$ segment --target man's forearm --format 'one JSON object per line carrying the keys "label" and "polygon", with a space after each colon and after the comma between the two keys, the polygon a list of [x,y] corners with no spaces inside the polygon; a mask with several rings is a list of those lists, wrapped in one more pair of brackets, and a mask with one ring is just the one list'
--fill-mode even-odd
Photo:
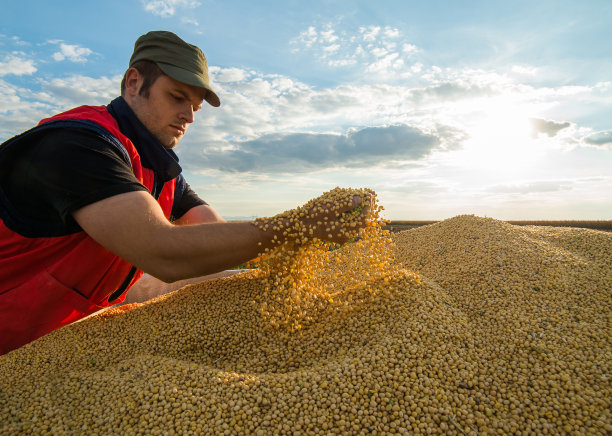
{"label": "man's forearm", "polygon": [[271,242],[274,234],[270,231],[264,232],[250,222],[225,222],[203,224],[187,226],[174,226],[168,230],[168,235],[159,240],[164,242],[165,247],[159,246],[159,255],[152,258],[150,274],[168,282],[212,273],[234,267],[254,258],[265,249],[272,246]]}
{"label": "man's forearm", "polygon": [[115,196],[87,206],[75,212],[74,217],[84,230],[104,247],[146,272],[162,280],[169,282],[212,273],[236,266],[257,256],[258,252],[268,246],[273,236],[272,231],[264,232],[249,222],[223,222],[188,225],[176,225],[169,222],[154,199],[146,193],[138,191]]}

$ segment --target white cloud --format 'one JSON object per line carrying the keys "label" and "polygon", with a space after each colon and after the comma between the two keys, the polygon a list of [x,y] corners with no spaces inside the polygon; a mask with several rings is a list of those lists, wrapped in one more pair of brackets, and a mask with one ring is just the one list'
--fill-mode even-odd
{"label": "white cloud", "polygon": [[[287,77],[262,75],[253,71],[212,67],[211,72],[216,83],[215,89],[223,100],[223,110],[206,110],[194,125],[185,139],[179,151],[193,157],[194,150],[231,150],[237,144],[274,134],[305,133],[312,135],[341,134],[339,127],[362,129],[367,126],[396,125],[412,125],[426,134],[433,135],[439,139],[440,150],[456,149],[467,136],[458,127],[452,128],[441,123],[429,123],[435,114],[433,108],[425,123],[420,115],[413,118],[408,114],[417,107],[426,112],[429,104],[410,87],[382,85],[341,86],[333,88],[316,89]],[[432,95],[438,93],[438,101],[448,94],[441,90],[428,90]]]}
{"label": "white cloud", "polygon": [[345,67],[355,65],[358,63],[355,59],[341,59],[339,60],[330,60],[328,61],[328,65],[334,67]]}
{"label": "white cloud", "polygon": [[538,68],[529,66],[524,66],[516,65],[512,67],[512,71],[519,74],[529,76],[535,76],[538,72]]}
{"label": "white cloud", "polygon": [[510,193],[521,194],[552,192],[568,190],[572,190],[572,182],[567,180],[545,180],[541,181],[536,181],[499,185],[491,186],[485,189],[486,191],[494,193],[502,193],[506,194]]}
{"label": "white cloud", "polygon": [[314,26],[309,26],[308,29],[300,33],[298,37],[292,42],[296,43],[299,42],[303,44],[307,49],[317,42],[318,38],[318,32]]}
{"label": "white cloud", "polygon": [[583,139],[584,143],[593,146],[604,148],[608,148],[612,149],[612,129],[607,131],[603,131],[594,133],[584,138]]}
{"label": "white cloud", "polygon": [[388,50],[382,47],[376,47],[371,50],[371,51],[374,56],[378,58],[382,57],[388,54],[389,53]]}
{"label": "white cloud", "polygon": [[[273,121],[258,125],[260,131],[272,130],[302,126],[307,127],[317,125],[330,126],[351,124],[362,125],[369,122],[393,123],[406,121],[406,117],[417,108],[424,113],[432,104],[432,111],[440,111],[437,104],[448,99],[461,100],[483,95],[493,91],[487,87],[482,87],[467,81],[450,81],[426,87],[412,87],[405,85],[392,86],[388,85],[348,85],[331,88],[316,89],[286,77],[261,75],[255,72],[236,69],[211,68],[211,73],[215,82],[219,84],[219,93],[223,95],[225,114],[230,120],[240,112],[240,122],[230,123],[232,132],[246,124],[257,130],[257,124],[262,122],[262,117]],[[398,61],[397,56],[382,60],[388,64]]]}
{"label": "white cloud", "polygon": [[8,83],[3,80],[0,80],[0,113],[4,113],[15,109],[21,100],[19,96],[19,89],[15,86]]}
{"label": "white cloud", "polygon": [[85,104],[92,105],[99,105],[106,104],[120,93],[120,84],[121,76],[95,78],[79,75],[62,78],[56,78],[42,82],[42,88],[56,106],[66,108]]}
{"label": "white cloud", "polygon": [[[12,36],[11,38],[10,36],[10,41],[14,44],[18,46],[29,46],[30,44],[29,42],[21,40],[18,36]],[[3,37],[5,35],[0,35],[0,37]]]}
{"label": "white cloud", "polygon": [[398,80],[410,76],[412,73],[406,61],[420,50],[417,47],[402,39],[402,35],[399,29],[388,26],[383,28],[379,26],[362,26],[356,32],[340,31],[332,28],[332,24],[328,23],[322,26],[321,30],[314,26],[310,26],[290,42],[294,47],[293,52],[311,52],[316,60],[324,62],[331,67],[345,67],[361,65],[366,71],[379,73],[376,77],[362,77],[362,80],[390,80],[394,78]]}
{"label": "white cloud", "polygon": [[384,28],[384,35],[390,38],[398,38],[400,35],[399,29],[391,28],[388,26]]}
{"label": "white cloud", "polygon": [[537,118],[529,118],[532,128],[532,136],[537,137],[541,133],[545,134],[549,137],[555,137],[559,131],[568,127],[571,125],[569,122],[559,122]]}
{"label": "white cloud", "polygon": [[419,73],[421,72],[423,68],[423,64],[421,63],[414,63],[410,68],[411,72],[415,73]]}
{"label": "white cloud", "polygon": [[41,119],[79,105],[101,105],[106,104],[120,93],[120,84],[121,76],[95,78],[75,75],[63,78],[54,78],[50,80],[38,80],[36,85],[41,87],[40,91],[16,86],[0,79],[0,138],[7,138],[15,135],[33,126]]}
{"label": "white cloud", "polygon": [[338,44],[333,44],[331,45],[322,47],[323,51],[327,54],[326,55],[332,54],[336,52],[340,49],[340,45]]}
{"label": "white cloud", "polygon": [[[438,68],[412,64],[403,68],[432,74],[430,84],[418,86],[413,83],[343,85],[330,88],[314,88],[288,77],[266,75],[250,70],[212,68],[213,76],[227,79],[217,80],[224,110],[206,110],[192,128],[178,151],[188,170],[198,172],[198,168],[221,169],[231,172],[267,171],[271,174],[286,171],[316,172],[334,166],[333,159],[340,160],[338,151],[349,141],[350,132],[395,125],[411,126],[423,135],[437,138],[436,145],[418,159],[419,166],[411,166],[397,148],[386,149],[400,153],[380,151],[368,161],[363,153],[345,159],[349,173],[362,166],[370,165],[373,171],[384,167],[414,175],[423,174],[426,178],[439,173],[431,167],[446,161],[444,171],[458,173],[462,167],[452,156],[464,153],[480,137],[471,135],[474,126],[488,129],[480,148],[488,152],[475,154],[477,160],[500,154],[490,146],[514,138],[525,142],[520,150],[538,147],[528,154],[534,162],[541,156],[553,155],[579,149],[580,141],[592,132],[566,120],[554,121],[557,117],[548,115],[546,111],[557,106],[560,97],[571,100],[577,96],[583,101],[600,96],[600,91],[592,87],[572,88],[570,93],[564,87],[546,88],[524,85],[506,74],[488,70]],[[502,174],[487,175],[483,179],[487,185],[497,186],[487,191],[491,195],[518,195],[522,192],[564,192],[569,185],[565,184],[558,189],[551,183],[509,181],[495,184]],[[379,77],[396,62],[403,61],[400,56],[382,58],[387,64],[374,65],[380,68]],[[538,137],[530,139],[528,116],[536,120]],[[327,155],[336,157],[328,161],[322,149],[326,143],[330,148]],[[525,125],[524,137],[518,136],[521,121]],[[384,142],[374,140],[369,142],[374,149]],[[505,151],[504,156],[516,153],[517,147]],[[488,171],[484,161],[477,171]],[[524,160],[516,157],[517,165],[524,165]],[[593,136],[592,141],[603,139]]]}
{"label": "white cloud", "polygon": [[194,25],[192,26],[198,27],[199,25],[199,23],[195,18],[181,17],[181,22],[187,24]]}
{"label": "white cloud", "polygon": [[405,53],[410,54],[414,53],[418,51],[418,49],[415,45],[407,43],[404,43],[402,46],[402,51]]}
{"label": "white cloud", "polygon": [[194,8],[200,5],[199,1],[191,0],[141,0],[145,11],[146,11],[164,18],[174,16],[178,8]]}
{"label": "white cloud", "polygon": [[237,82],[242,81],[246,79],[250,76],[250,73],[242,69],[238,68],[226,68],[222,69],[218,67],[212,66],[209,69],[209,74],[213,77],[215,82],[223,83],[230,82]]}
{"label": "white cloud", "polygon": [[338,36],[335,33],[333,29],[330,29],[325,31],[321,31],[320,33],[322,40],[328,43],[332,43],[338,40]]}
{"label": "white cloud", "polygon": [[595,87],[597,89],[601,91],[605,91],[610,90],[612,89],[612,82],[606,81],[608,82],[598,82]]}
{"label": "white cloud", "polygon": [[381,44],[386,50],[391,51],[395,51],[397,46],[397,43],[392,41],[386,40],[388,41],[381,41]]}
{"label": "white cloud", "polygon": [[7,75],[30,75],[37,71],[35,63],[32,59],[27,59],[25,53],[19,52],[14,52],[5,56],[0,62],[0,77]]}
{"label": "white cloud", "polygon": [[[522,85],[501,74],[490,71],[435,69],[436,76],[430,85],[418,86],[411,84],[359,84],[317,89],[289,77],[277,75],[264,75],[252,70],[211,66],[210,71],[213,87],[222,98],[223,108],[218,110],[208,108],[200,115],[184,141],[184,149],[214,144],[220,145],[252,140],[267,135],[285,132],[323,134],[341,134],[340,129],[374,127],[384,125],[409,125],[444,138],[444,149],[456,149],[466,139],[470,126],[492,107],[506,106],[507,101],[520,108],[535,108],[520,114],[541,121],[537,131],[544,134],[544,139],[569,144],[608,147],[609,133],[592,134],[588,129],[567,128],[567,121],[549,121],[556,118],[546,115],[545,109],[556,106],[560,93],[566,100],[577,96],[560,88],[540,88]],[[120,77],[101,77],[70,76],[37,82],[43,92],[25,97],[27,91],[6,85],[0,88],[0,101],[5,111],[10,110],[14,116],[27,118],[27,109],[35,103],[42,110],[58,110],[81,104],[105,104],[119,94]],[[394,68],[404,60],[394,53],[368,65],[381,78],[385,70]],[[582,101],[588,102],[588,96],[601,93],[590,87],[581,87],[579,96]],[[402,66],[402,68],[428,72],[423,65]],[[502,129],[505,124],[501,118],[499,124]],[[355,62],[348,59],[335,62]]]}
{"label": "white cloud", "polygon": [[53,59],[57,61],[62,61],[66,59],[72,62],[76,62],[83,63],[87,61],[87,56],[93,53],[89,48],[81,47],[77,45],[67,44],[60,42],[60,51],[56,52],[52,55]]}
{"label": "white cloud", "polygon": [[408,125],[396,125],[356,130],[350,130],[344,134],[314,133],[278,133],[266,135],[250,140],[238,142],[220,149],[208,149],[200,154],[194,147],[181,154],[188,166],[200,169],[216,169],[224,172],[289,173],[319,171],[325,168],[350,167],[369,167],[389,161],[419,160],[426,156],[441,143],[441,139],[434,134],[428,133]]}
{"label": "white cloud", "polygon": [[402,59],[398,59],[398,53],[392,53],[372,63],[367,66],[366,71],[370,72],[374,72],[380,74],[376,77],[380,79],[381,75],[383,76],[387,76],[390,74],[394,74],[390,71],[401,69],[404,64]]}
{"label": "white cloud", "polygon": [[28,89],[19,87],[0,79],[0,142],[34,126],[39,120],[53,112],[54,105],[49,102],[49,96],[37,94]]}
{"label": "white cloud", "polygon": [[363,41],[370,42],[374,42],[377,38],[377,36],[380,32],[381,28],[378,26],[370,26],[366,27],[361,27],[359,30],[362,35]]}

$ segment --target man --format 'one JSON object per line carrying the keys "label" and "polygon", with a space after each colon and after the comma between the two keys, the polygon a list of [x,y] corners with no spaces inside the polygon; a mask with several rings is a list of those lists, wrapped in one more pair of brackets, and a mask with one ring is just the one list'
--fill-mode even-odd
{"label": "man", "polygon": [[[41,121],[40,125],[0,145],[0,305],[0,355],[19,347],[49,332],[123,300],[128,289],[146,272],[167,282],[204,275],[233,267],[257,256],[262,249],[269,247],[274,236],[282,241],[283,234],[274,230],[264,231],[249,222],[225,222],[214,209],[196,195],[185,181],[173,150],[182,138],[204,100],[216,108],[221,103],[209,83],[207,61],[201,50],[169,32],[155,31],[143,35],[136,41],[130,63],[121,84],[121,95],[107,106],[83,106]],[[319,237],[327,238],[325,230],[320,228]]]}

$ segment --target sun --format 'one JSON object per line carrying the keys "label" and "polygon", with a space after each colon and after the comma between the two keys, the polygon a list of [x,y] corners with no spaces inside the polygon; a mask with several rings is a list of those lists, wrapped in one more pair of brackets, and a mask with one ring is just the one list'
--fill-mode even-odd
{"label": "sun", "polygon": [[489,174],[494,178],[513,175],[517,176],[525,172],[538,157],[537,147],[531,133],[531,127],[527,108],[508,100],[500,99],[475,102],[473,110],[466,122],[466,128],[469,138],[465,143],[463,149],[456,154],[457,164],[468,170],[477,171],[480,175]]}

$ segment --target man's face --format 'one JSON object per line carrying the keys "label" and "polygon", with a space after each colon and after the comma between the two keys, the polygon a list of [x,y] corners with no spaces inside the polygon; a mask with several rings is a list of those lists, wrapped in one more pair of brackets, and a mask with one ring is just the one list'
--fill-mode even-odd
{"label": "man's face", "polygon": [[126,100],[139,119],[147,128],[161,143],[165,148],[170,149],[174,148],[186,132],[187,128],[194,120],[194,113],[200,109],[206,92],[204,89],[179,82],[166,75],[159,76],[151,86],[148,97],[141,96],[139,92],[143,77],[136,72],[136,77],[133,82],[127,81]]}

